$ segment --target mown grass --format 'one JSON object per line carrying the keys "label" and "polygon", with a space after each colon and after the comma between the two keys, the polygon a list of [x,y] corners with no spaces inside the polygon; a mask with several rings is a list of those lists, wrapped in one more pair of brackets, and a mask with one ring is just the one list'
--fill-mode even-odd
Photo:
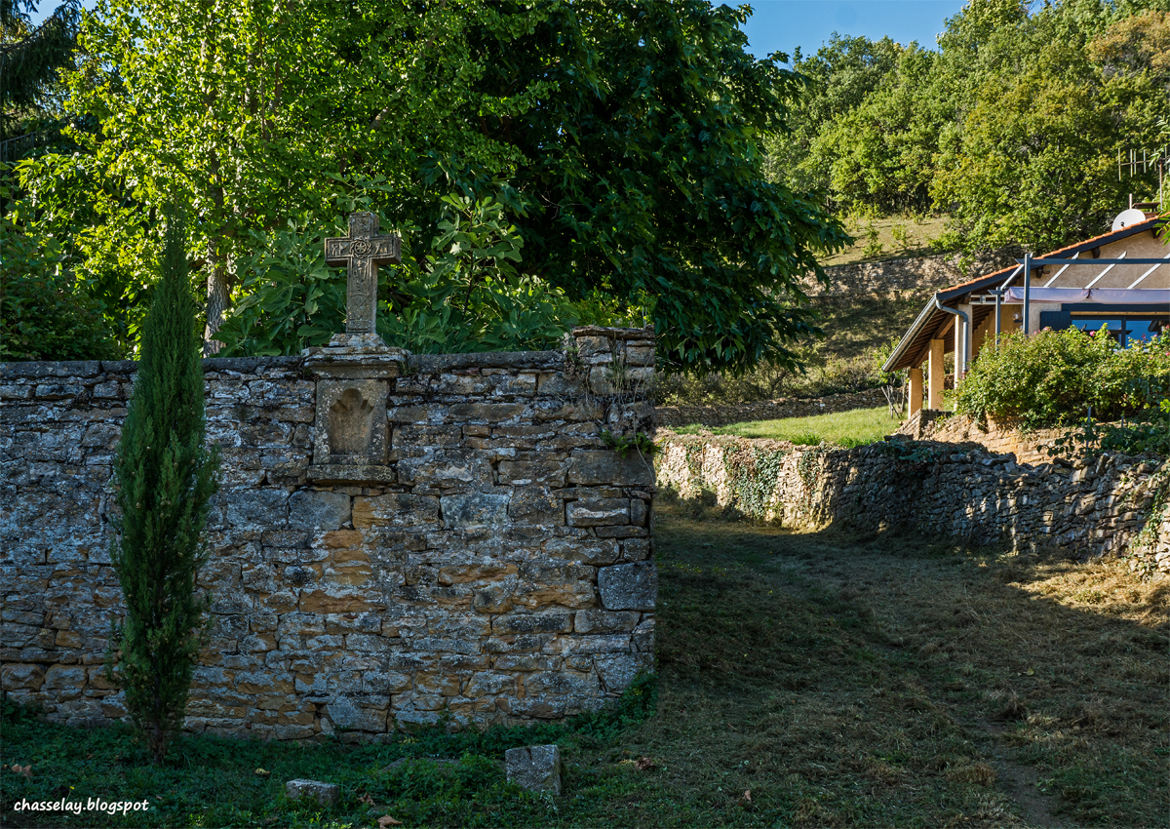
{"label": "mown grass", "polygon": [[[879,441],[900,426],[901,420],[892,416],[888,407],[879,407],[816,415],[739,423],[710,429],[711,433],[753,438],[767,438],[805,445],[828,443],[844,446],[857,446]],[[675,430],[685,434],[693,434],[705,428],[698,425],[688,425]]]}
{"label": "mown grass", "polygon": [[[138,826],[372,826],[385,814],[410,825],[590,826],[1161,826],[1170,807],[1170,692],[1165,681],[1170,588],[1131,577],[1121,562],[1083,564],[943,546],[896,537],[861,539],[826,533],[797,536],[775,528],[708,519],[675,505],[659,512],[658,551],[661,579],[657,694],[642,685],[620,710],[566,725],[454,735],[430,730],[380,746],[294,746],[185,737],[173,765],[154,769],[122,728],[70,729],[19,716],[4,720],[0,818],[5,825],[38,825],[11,806],[20,797],[150,797],[154,810]],[[566,755],[565,793],[559,798],[526,794],[505,784],[499,758],[507,745],[556,740]],[[284,780],[303,775],[342,783],[342,801],[330,811],[291,806],[279,794]],[[90,813],[71,825],[128,825]],[[29,777],[8,770],[9,763],[31,765]]]}

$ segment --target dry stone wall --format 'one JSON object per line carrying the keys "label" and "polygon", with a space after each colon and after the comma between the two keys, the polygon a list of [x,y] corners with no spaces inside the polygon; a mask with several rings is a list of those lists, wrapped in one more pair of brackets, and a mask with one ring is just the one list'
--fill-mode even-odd
{"label": "dry stone wall", "polygon": [[968,262],[958,253],[902,257],[897,257],[825,267],[828,283],[823,285],[810,274],[802,278],[802,287],[811,297],[824,294],[876,296],[899,296],[905,294],[928,294],[994,270],[1012,262],[1008,256],[984,256]]}
{"label": "dry stone wall", "polygon": [[688,499],[706,497],[735,512],[797,528],[815,529],[838,524],[869,531],[906,530],[929,537],[947,536],[980,545],[1006,543],[1017,549],[1058,549],[1080,557],[1130,553],[1140,569],[1170,573],[1170,521],[1163,517],[1166,486],[1170,478],[1170,460],[1106,455],[1092,461],[1071,461],[1033,466],[973,444],[896,440],[851,449],[799,446],[784,442],[699,434],[693,436],[661,431],[656,466],[658,485]]}
{"label": "dry stone wall", "polygon": [[703,405],[657,407],[658,423],[662,426],[684,426],[694,424],[715,427],[751,421],[799,417],[847,411],[860,408],[870,408],[887,404],[882,389],[875,388],[857,392],[844,393],[815,398],[783,398],[736,405],[717,406]]}
{"label": "dry stone wall", "polygon": [[[394,353],[333,359],[334,378],[325,380],[327,357],[206,360],[208,441],[221,447],[221,485],[209,524],[210,557],[199,582],[211,595],[210,639],[194,678],[186,726],[201,731],[290,739],[340,732],[349,739],[373,738],[409,723],[486,723],[554,718],[600,706],[652,665],[656,576],[650,530],[654,474],[646,461],[616,453],[604,435],[653,431],[654,412],[644,393],[653,374],[654,344],[649,331],[578,328],[565,352],[416,356]],[[109,562],[112,463],[136,367],[132,362],[7,364],[0,366],[0,486],[4,507],[0,520],[0,669],[3,691],[68,723],[121,717],[125,707],[102,671],[109,629],[121,614],[120,592]]]}
{"label": "dry stone wall", "polygon": [[1066,428],[1037,429],[1024,431],[1018,428],[979,424],[967,416],[941,411],[921,410],[901,425],[896,432],[918,440],[930,440],[951,443],[975,443],[983,446],[995,454],[1012,454],[1019,463],[1040,465],[1052,461],[1053,455],[1059,453],[1060,442],[1069,436],[1071,430]]}

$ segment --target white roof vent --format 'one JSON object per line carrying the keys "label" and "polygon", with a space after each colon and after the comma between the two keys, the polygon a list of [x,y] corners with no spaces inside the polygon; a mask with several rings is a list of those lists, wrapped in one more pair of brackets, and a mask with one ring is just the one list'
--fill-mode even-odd
{"label": "white roof vent", "polygon": [[1116,216],[1112,222],[1111,231],[1116,231],[1135,224],[1146,221],[1146,215],[1142,210],[1134,208],[1130,208],[1123,211]]}

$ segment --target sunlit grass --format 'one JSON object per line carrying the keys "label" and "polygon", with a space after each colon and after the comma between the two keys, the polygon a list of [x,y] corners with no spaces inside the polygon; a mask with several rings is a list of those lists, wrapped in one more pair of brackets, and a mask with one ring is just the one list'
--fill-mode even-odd
{"label": "sunlit grass", "polygon": [[[902,420],[892,416],[888,407],[879,407],[808,416],[739,423],[711,429],[713,433],[752,438],[765,438],[788,441],[799,444],[813,445],[827,443],[845,446],[857,446],[879,441],[896,429]],[[676,430],[685,434],[695,434],[702,427],[688,426]]]}
{"label": "sunlit grass", "polygon": [[845,218],[846,228],[855,240],[853,244],[824,261],[824,265],[835,265],[884,258],[913,255],[932,252],[932,245],[943,235],[948,220],[947,216],[918,217],[911,215],[895,215],[876,218],[850,217]]}

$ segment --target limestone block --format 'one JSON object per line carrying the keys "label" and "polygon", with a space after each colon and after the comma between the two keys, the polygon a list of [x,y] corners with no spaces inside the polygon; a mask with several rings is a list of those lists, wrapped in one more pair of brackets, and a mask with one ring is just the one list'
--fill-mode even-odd
{"label": "limestone block", "polygon": [[331,721],[337,727],[345,729],[378,732],[386,731],[386,712],[360,705],[349,697],[341,696],[326,705],[325,710]]}
{"label": "limestone block", "polygon": [[508,781],[528,790],[559,795],[562,789],[560,749],[556,744],[508,749],[505,753],[505,762]]}
{"label": "limestone block", "polygon": [[32,664],[4,664],[0,669],[0,688],[7,692],[19,689],[36,690],[40,688],[44,681],[44,666]]}
{"label": "limestone block", "polygon": [[578,527],[623,525],[630,524],[630,503],[628,499],[610,498],[576,500],[567,505],[568,525]]}
{"label": "limestone block", "polygon": [[603,685],[608,693],[618,693],[628,687],[639,672],[649,667],[643,654],[622,653],[621,654],[599,655],[594,657],[594,663]]}
{"label": "limestone block", "polygon": [[652,465],[645,459],[632,452],[622,456],[612,449],[598,450],[581,449],[572,452],[569,470],[569,483],[578,485],[654,486],[654,470]]}
{"label": "limestone block", "polygon": [[536,486],[529,485],[517,487],[513,492],[508,514],[519,524],[538,527],[542,530],[538,537],[545,538],[548,534],[547,530],[553,526],[564,524],[565,515],[564,502],[555,492]]}
{"label": "limestone block", "polygon": [[226,524],[234,533],[265,530],[270,527],[284,525],[287,521],[289,495],[282,490],[258,489],[250,490],[221,491],[219,497],[224,501],[225,519]]}
{"label": "limestone block", "polygon": [[572,614],[564,611],[551,611],[540,613],[519,613],[512,615],[494,617],[492,628],[493,633],[500,634],[553,633],[570,631],[572,624]]}
{"label": "limestone block", "polygon": [[350,520],[350,496],[338,492],[315,490],[304,490],[293,493],[289,498],[289,523],[291,527],[330,531],[338,529]]}
{"label": "limestone block", "polygon": [[338,785],[319,781],[304,779],[294,779],[286,782],[285,789],[286,796],[292,801],[313,800],[322,806],[329,807],[335,805],[339,797],[340,790]]}
{"label": "limestone block", "polygon": [[451,406],[448,415],[458,423],[481,423],[494,424],[519,423],[526,410],[526,406],[521,403],[462,403]]}
{"label": "limestone block", "polygon": [[508,508],[511,498],[511,491],[496,493],[476,492],[467,494],[444,496],[440,498],[441,511],[445,525],[452,529],[467,531],[504,528],[508,523]]}
{"label": "limestone block", "polygon": [[603,567],[598,570],[598,586],[603,606],[610,610],[654,610],[657,594],[657,571],[653,562],[634,562]]}
{"label": "limestone block", "polygon": [[564,459],[550,454],[543,454],[533,458],[500,461],[499,468],[499,483],[524,486],[535,483],[553,486],[563,486],[565,482],[566,466]]}
{"label": "limestone block", "polygon": [[353,508],[353,523],[355,528],[359,530],[380,526],[405,526],[428,525],[438,523],[440,511],[440,501],[438,497],[400,493],[391,493],[379,496],[355,498]]}
{"label": "limestone block", "polygon": [[492,469],[486,457],[481,453],[470,450],[437,450],[428,452],[421,457],[401,459],[398,464],[398,477],[403,484],[424,485],[429,489],[467,484],[489,485],[492,481]]}
{"label": "limestone block", "polygon": [[640,614],[635,611],[611,611],[599,609],[583,609],[576,612],[574,619],[574,629],[576,633],[616,633],[632,631],[639,622]]}
{"label": "limestone block", "polygon": [[600,685],[595,675],[562,670],[535,673],[524,676],[524,696],[516,701],[512,708],[515,713],[535,718],[551,718],[562,717],[568,714],[598,707],[602,700]]}

